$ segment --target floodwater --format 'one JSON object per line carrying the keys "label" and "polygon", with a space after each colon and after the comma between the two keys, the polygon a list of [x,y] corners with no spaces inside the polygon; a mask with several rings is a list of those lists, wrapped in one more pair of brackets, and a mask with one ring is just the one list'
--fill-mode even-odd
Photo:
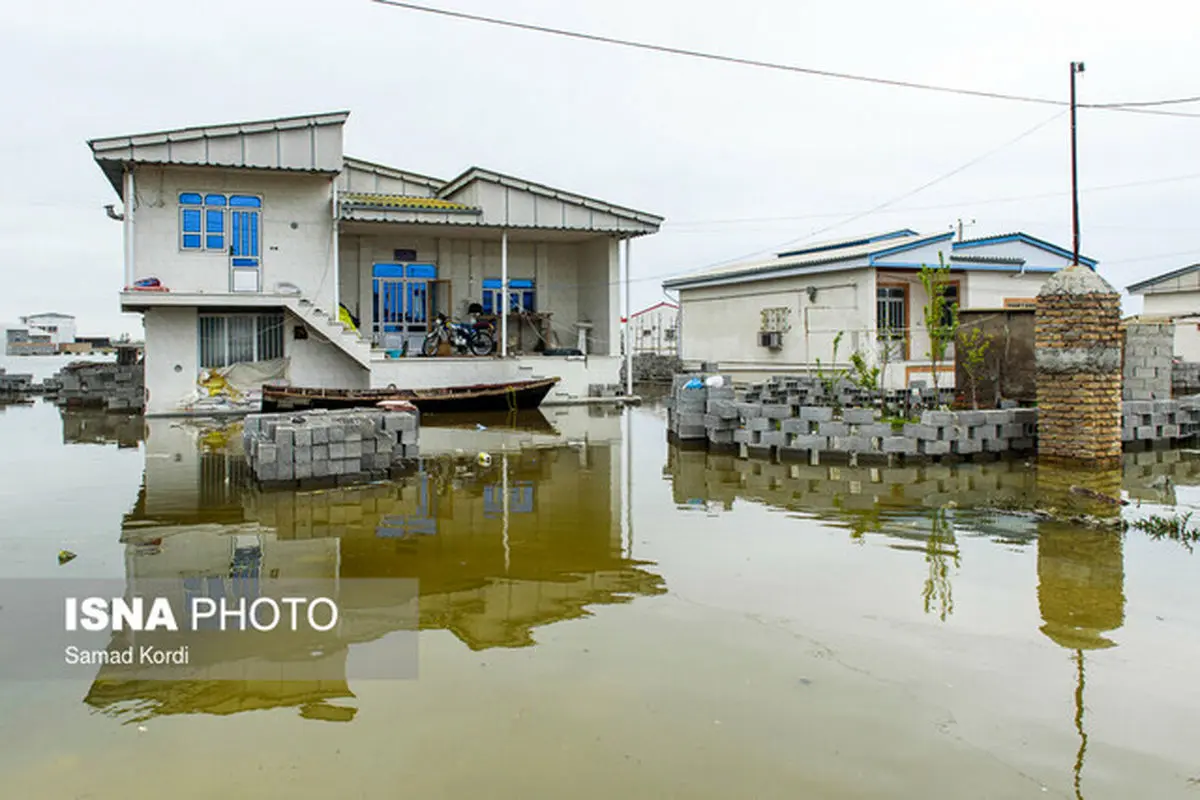
{"label": "floodwater", "polygon": [[[1200,797],[1200,558],[1179,543],[988,509],[1016,504],[1105,513],[1104,505],[1063,490],[1084,479],[1012,463],[884,468],[771,464],[674,449],[664,441],[664,412],[649,406],[618,415],[581,408],[552,410],[510,432],[497,425],[422,430],[422,448],[434,451],[423,472],[397,482],[312,493],[245,491],[236,432],[92,413],[66,413],[41,403],[0,408],[0,577],[108,577],[229,570],[227,540],[250,533],[268,541],[278,565],[334,570],[342,577],[411,577],[420,581],[419,678],[299,684],[174,684],[109,681],[0,682],[0,795],[17,798],[530,798],[1065,798]],[[1200,505],[1200,460],[1185,451],[1128,455],[1123,475],[1098,479],[1099,490],[1128,496],[1127,516]],[[60,568],[55,555],[64,547],[79,557]],[[489,450],[491,465],[477,465],[475,450]]]}

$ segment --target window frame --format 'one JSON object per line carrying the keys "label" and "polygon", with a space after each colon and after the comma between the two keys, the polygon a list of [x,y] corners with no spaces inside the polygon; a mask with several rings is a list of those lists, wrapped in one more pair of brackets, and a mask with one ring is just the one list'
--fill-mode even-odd
{"label": "window frame", "polygon": [[[197,317],[197,361],[199,369],[206,370],[224,369],[235,363],[251,363],[282,358],[286,355],[286,323],[284,311],[234,312],[201,312]],[[252,355],[251,361],[231,361],[232,345],[230,318],[252,320],[253,324],[249,342]],[[206,336],[205,325],[208,320],[221,320],[220,346],[221,358],[212,359],[223,363],[206,363]],[[213,347],[211,342],[208,347],[210,354]],[[207,337],[213,338],[210,330]]]}
{"label": "window frame", "polygon": [[[879,281],[876,285],[876,341],[880,346],[892,348],[897,341],[902,343],[902,361],[911,361],[911,292],[909,284],[903,282],[889,281]],[[899,300],[903,317],[898,336],[884,336],[884,329],[879,326],[880,314],[880,300],[879,291],[886,289],[898,289],[902,292],[902,296]],[[896,297],[888,300],[896,301]]]}
{"label": "window frame", "polygon": [[[230,205],[231,195],[218,192],[182,191],[177,193],[178,210],[178,250],[182,253],[216,253],[229,254],[231,246],[230,237]],[[199,221],[197,231],[186,231],[185,219],[190,212],[198,214]],[[210,227],[211,214],[218,214],[219,226]],[[188,237],[197,237],[197,246],[190,246],[186,243]],[[213,237],[220,237],[220,246],[211,246]],[[209,201],[215,198],[220,198],[221,204]],[[261,209],[261,198],[254,196],[258,201]]]}
{"label": "window frame", "polygon": [[[508,290],[509,302],[509,313],[537,313],[538,302],[536,280],[529,278],[510,278]],[[497,315],[498,295],[502,293],[503,287],[500,278],[484,278],[481,284],[481,304],[484,315]]]}

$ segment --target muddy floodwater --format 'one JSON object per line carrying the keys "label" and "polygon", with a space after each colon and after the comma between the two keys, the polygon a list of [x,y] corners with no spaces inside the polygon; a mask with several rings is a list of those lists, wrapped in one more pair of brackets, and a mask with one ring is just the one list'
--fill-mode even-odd
{"label": "muddy floodwater", "polygon": [[[335,578],[416,578],[419,593],[418,675],[409,679],[151,683],[98,673],[89,679],[0,680],[0,796],[8,798],[686,798],[1200,798],[1200,556],[1178,541],[1063,518],[1186,513],[1200,504],[1200,459],[1185,451],[1129,454],[1122,474],[1087,478],[1016,463],[878,467],[765,463],[675,449],[665,441],[665,413],[651,405],[624,413],[572,408],[473,426],[429,426],[420,433],[425,468],[399,481],[313,492],[247,490],[238,429],[61,410],[39,402],[0,409],[0,578],[196,576],[218,579],[229,573],[233,543],[251,542],[264,570],[302,570]],[[1114,508],[1099,497],[1122,495],[1130,504]],[[1070,491],[1091,480],[1094,496]],[[1041,516],[999,509],[1047,509]],[[63,548],[78,557],[59,566]]]}

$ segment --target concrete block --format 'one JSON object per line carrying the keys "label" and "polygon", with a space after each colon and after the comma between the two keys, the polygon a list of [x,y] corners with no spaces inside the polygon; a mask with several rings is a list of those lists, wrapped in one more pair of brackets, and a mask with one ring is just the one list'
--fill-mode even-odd
{"label": "concrete block", "polygon": [[[346,445],[343,439],[342,441],[332,441],[328,446],[329,459],[333,461],[343,460],[346,456]],[[333,474],[342,474],[336,472]],[[341,432],[344,434],[344,430]]]}
{"label": "concrete block", "polygon": [[315,445],[320,444],[327,444],[329,441],[329,426],[323,422],[311,426],[312,443]]}
{"label": "concrete block", "polygon": [[913,455],[917,454],[917,440],[903,436],[889,436],[881,439],[882,449],[883,453],[896,454]]}
{"label": "concrete block", "polygon": [[800,419],[815,422],[830,422],[833,418],[833,411],[831,408],[806,406],[800,409]]}
{"label": "concrete block", "polygon": [[312,430],[307,427],[299,427],[293,432],[294,443],[297,448],[304,447],[311,447],[312,443]]}
{"label": "concrete block", "polygon": [[925,455],[934,456],[949,455],[951,448],[951,442],[942,440],[919,440],[918,445],[920,453]]}
{"label": "concrete block", "polygon": [[819,435],[829,437],[845,437],[849,435],[849,428],[845,423],[841,422],[821,421],[818,426],[818,431]]}
{"label": "concrete block", "polygon": [[873,438],[886,438],[894,435],[893,429],[890,424],[878,423],[871,423],[873,424],[861,425],[857,431],[857,435]]}
{"label": "concrete block", "polygon": [[780,431],[766,431],[762,433],[757,445],[765,447],[778,447],[788,445],[788,436]]}
{"label": "concrete block", "polygon": [[807,434],[809,431],[810,422],[802,419],[794,418],[782,420],[780,427],[781,431],[790,435],[798,435]]}
{"label": "concrete block", "polygon": [[1169,439],[1179,438],[1180,434],[1180,427],[1177,425],[1164,425],[1160,427],[1160,438]]}
{"label": "concrete block", "polygon": [[278,444],[294,444],[294,436],[295,428],[291,423],[285,424],[277,425],[273,439]]}
{"label": "concrete block", "polygon": [[911,438],[926,441],[934,441],[939,439],[941,429],[931,425],[912,423],[905,423],[903,427],[903,436]]}
{"label": "concrete block", "polygon": [[330,444],[337,443],[344,443],[346,433],[345,428],[338,424],[333,424],[328,429],[328,440]]}
{"label": "concrete block", "polygon": [[[363,453],[363,444],[361,438],[353,440],[348,440],[345,444],[345,457],[348,459],[360,460]],[[362,436],[358,431],[354,431],[355,435]]]}
{"label": "concrete block", "polygon": [[953,442],[953,449],[956,454],[975,454],[983,451],[983,444],[980,440],[960,439]]}
{"label": "concrete block", "polygon": [[291,480],[295,479],[295,466],[293,462],[281,462],[275,463],[275,480]]}
{"label": "concrete block", "polygon": [[362,440],[360,443],[363,455],[372,455],[377,452],[377,441],[374,436],[371,436]]}
{"label": "concrete block", "polygon": [[874,451],[873,441],[867,437],[857,436],[845,436],[843,437],[832,437],[830,440],[830,449],[836,451],[848,453],[861,453]]}
{"label": "concrete block", "polygon": [[1028,452],[1033,450],[1035,446],[1035,441],[1031,438],[1017,438],[1009,440],[1009,447],[1010,451],[1021,452]]}
{"label": "concrete block", "polygon": [[1036,424],[1037,420],[1037,409],[1012,409],[1012,420],[1014,423],[1027,424]]}
{"label": "concrete block", "polygon": [[1140,426],[1136,428],[1136,438],[1139,440],[1154,440],[1156,437],[1156,428],[1153,426]]}
{"label": "concrete block", "polygon": [[789,418],[793,416],[792,407],[787,405],[769,404],[762,405],[762,412],[763,416],[769,419],[776,419],[780,420]]}
{"label": "concrete block", "polygon": [[942,426],[954,425],[956,421],[954,412],[933,411],[924,411],[921,417],[921,423],[925,425]]}
{"label": "concrete block", "polygon": [[750,419],[762,416],[762,406],[756,403],[743,402],[734,404],[738,416],[744,419]]}
{"label": "concrete block", "polygon": [[348,426],[345,431],[345,437],[344,441],[348,443],[354,442],[357,443],[361,443],[362,439],[362,431],[356,426]]}
{"label": "concrete block", "polygon": [[753,440],[752,431],[745,428],[741,428],[733,431],[733,440],[735,443],[746,444],[750,444]]}
{"label": "concrete block", "polygon": [[299,446],[294,449],[293,460],[295,464],[311,464],[313,460],[313,448],[310,446]]}
{"label": "concrete block", "polygon": [[789,448],[802,451],[814,451],[822,452],[829,449],[829,441],[827,437],[815,435],[800,435],[791,437]]}
{"label": "concrete block", "polygon": [[261,464],[273,464],[277,462],[278,453],[278,449],[276,444],[272,442],[263,442],[258,445],[258,462]]}
{"label": "concrete block", "polygon": [[751,431],[768,431],[771,427],[771,420],[764,417],[755,417],[757,418],[752,418],[747,421],[747,429]]}
{"label": "concrete block", "polygon": [[977,426],[985,424],[986,418],[984,412],[978,411],[963,411],[957,413],[957,424],[965,426]]}
{"label": "concrete block", "polygon": [[848,424],[853,424],[862,425],[874,423],[875,419],[875,413],[873,409],[865,408],[848,408],[843,411],[842,417],[842,421]]}
{"label": "concrete block", "polygon": [[300,463],[299,461],[294,464],[294,478],[300,480],[313,477],[313,464],[309,462]]}

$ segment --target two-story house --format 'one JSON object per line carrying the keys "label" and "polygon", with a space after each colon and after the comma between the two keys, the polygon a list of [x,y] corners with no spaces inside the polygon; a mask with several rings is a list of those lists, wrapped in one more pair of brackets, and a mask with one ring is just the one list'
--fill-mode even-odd
{"label": "two-story house", "polygon": [[[121,310],[144,315],[147,414],[188,413],[196,408],[199,378],[209,371],[253,364],[244,374],[270,376],[293,385],[329,388],[418,388],[551,377],[561,378],[547,404],[589,397],[589,385],[618,383],[620,366],[621,244],[659,230],[661,217],[473,166],[449,181],[348,157],[342,150],[347,112],[100,138],[89,142],[94,158],[122,200],[124,235],[124,288],[120,295]],[[413,357],[437,312],[460,318],[469,310],[496,318],[500,342],[494,357]],[[581,350],[584,355],[544,355],[565,350]]]}

